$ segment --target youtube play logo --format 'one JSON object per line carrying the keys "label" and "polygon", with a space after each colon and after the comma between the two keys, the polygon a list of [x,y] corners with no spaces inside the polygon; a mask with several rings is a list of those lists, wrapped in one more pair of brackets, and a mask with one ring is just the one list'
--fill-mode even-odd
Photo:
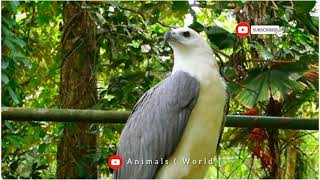
{"label": "youtube play logo", "polygon": [[236,34],[240,37],[245,37],[249,35],[250,35],[250,25],[248,23],[244,22],[240,22],[236,27]]}
{"label": "youtube play logo", "polygon": [[116,170],[120,169],[122,167],[123,163],[122,157],[119,155],[113,155],[111,156],[110,156],[108,160],[108,164],[111,169]]}

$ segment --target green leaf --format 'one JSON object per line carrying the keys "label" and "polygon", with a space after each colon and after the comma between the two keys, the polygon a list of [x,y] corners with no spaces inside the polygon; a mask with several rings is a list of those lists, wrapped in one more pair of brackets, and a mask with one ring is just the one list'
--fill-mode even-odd
{"label": "green leaf", "polygon": [[97,18],[100,22],[100,24],[103,24],[108,21],[103,17],[104,16],[99,13],[97,11],[95,14]]}
{"label": "green leaf", "polygon": [[2,83],[3,81],[6,85],[9,81],[9,79],[7,75],[3,72],[1,72],[1,75]]}
{"label": "green leaf", "polygon": [[9,7],[8,7],[11,13],[15,15],[16,13],[17,15],[17,9],[20,3],[18,2],[20,1],[9,1],[8,3]]}
{"label": "green leaf", "polygon": [[295,12],[298,14],[304,14],[308,13],[312,10],[316,3],[316,1],[293,1]]}
{"label": "green leaf", "polygon": [[[3,69],[3,70],[8,68],[9,65],[9,61],[5,58],[3,58],[1,64],[1,69]],[[3,54],[2,57],[5,57]],[[4,59],[5,59],[5,60],[4,61]]]}
{"label": "green leaf", "polygon": [[[304,89],[305,85],[297,80],[302,77],[302,73],[298,73],[301,69],[298,68],[299,64],[295,65],[297,66],[289,65],[285,68],[287,69],[282,69],[282,67],[278,68],[279,67],[268,69],[264,71],[258,68],[253,69],[248,72],[248,78],[241,82],[245,87],[236,97],[242,104],[248,107],[253,107],[258,101],[261,102],[266,101],[270,98],[270,94],[274,95],[278,91],[282,97],[286,96],[290,91],[300,91]],[[299,68],[303,68],[303,66]]]}
{"label": "green leaf", "polygon": [[41,154],[45,152],[47,145],[48,144],[43,143],[41,144],[40,144],[38,148],[38,152]]}
{"label": "green leaf", "polygon": [[37,164],[38,163],[33,163],[32,166],[32,170],[36,170]]}
{"label": "green leaf", "polygon": [[38,133],[39,138],[44,138],[47,133],[42,129],[40,129],[39,128]]}
{"label": "green leaf", "polygon": [[264,60],[269,60],[273,59],[273,56],[271,52],[265,49],[263,49],[258,52],[261,58],[266,59]]}
{"label": "green leaf", "polygon": [[19,164],[17,163],[20,161],[15,161],[11,163],[10,166],[10,170],[13,172],[15,172]]}
{"label": "green leaf", "polygon": [[21,143],[21,139],[17,136],[13,135],[9,136],[7,138],[10,142],[11,143],[18,147],[19,147]]}
{"label": "green leaf", "polygon": [[2,18],[1,20],[3,25],[8,28],[10,29],[11,28],[16,25],[16,21],[15,20],[10,18],[11,19],[6,18]]}
{"label": "green leaf", "polygon": [[15,37],[8,37],[9,40],[21,48],[23,48],[26,44],[22,39]]}
{"label": "green leaf", "polygon": [[114,132],[109,128],[104,128],[104,129],[103,133],[105,137],[112,138],[114,134]]}
{"label": "green leaf", "polygon": [[7,27],[3,25],[1,28],[2,32],[2,34],[4,37],[7,36],[12,36],[13,35],[12,31],[9,30],[8,27]]}
{"label": "green leaf", "polygon": [[193,22],[190,26],[189,24],[189,28],[190,28],[198,32],[199,32],[203,31],[204,27],[201,23],[197,22]]}
{"label": "green leaf", "polygon": [[4,121],[7,128],[11,130],[12,132],[16,132],[15,131],[11,125],[9,121]]}
{"label": "green leaf", "polygon": [[207,31],[206,29],[206,33],[208,37],[208,38],[210,41],[212,43],[220,49],[220,50],[228,48],[232,48],[235,40],[236,39],[235,35],[224,29],[218,26],[211,26],[213,27],[209,27]]}
{"label": "green leaf", "polygon": [[50,22],[51,16],[46,16],[42,15],[44,16],[38,16],[37,18],[37,22],[40,24],[48,24]]}
{"label": "green leaf", "polygon": [[313,24],[317,27],[319,27],[319,17],[317,17],[311,16],[311,20]]}
{"label": "green leaf", "polygon": [[9,94],[15,104],[19,104],[19,102],[20,102],[18,97],[11,87],[9,86],[8,88]]}
{"label": "green leaf", "polygon": [[293,77],[292,77],[290,72],[286,72],[279,70],[275,69],[277,70],[273,70],[269,73],[271,73],[271,79],[273,86],[274,87],[278,88],[282,95],[286,95],[290,90],[301,91],[303,88],[304,90],[304,85],[303,85]]}
{"label": "green leaf", "polygon": [[46,169],[50,166],[47,165],[41,165],[39,166],[35,169],[40,170]]}
{"label": "green leaf", "polygon": [[76,171],[77,175],[79,175],[81,177],[85,177],[87,173],[87,171],[85,167],[85,163],[86,164],[83,160],[79,159],[79,160],[75,162],[76,166]]}
{"label": "green leaf", "polygon": [[47,12],[49,9],[52,2],[48,1],[40,1],[40,2],[36,4],[38,4],[39,12],[42,13],[47,13]]}
{"label": "green leaf", "polygon": [[32,66],[32,62],[30,62],[27,58],[23,58],[22,61],[28,68],[31,68]]}
{"label": "green leaf", "polygon": [[13,53],[12,58],[17,59],[24,59],[28,57],[26,56],[22,53],[19,51],[15,52],[14,51],[14,55]]}
{"label": "green leaf", "polygon": [[268,83],[269,73],[267,72],[258,72],[261,70],[256,69],[251,72],[249,72],[249,77],[246,81],[248,82],[245,84],[245,88],[238,94],[237,99],[243,104],[248,107],[253,107],[256,103],[258,100],[263,101],[268,99]]}
{"label": "green leaf", "polygon": [[15,51],[16,50],[15,46],[12,42],[7,39],[4,39],[3,41],[5,46],[9,48],[10,50]]}
{"label": "green leaf", "polygon": [[96,153],[95,154],[95,162],[97,162],[101,159],[102,155],[102,153],[98,152]]}
{"label": "green leaf", "polygon": [[188,13],[189,8],[189,4],[188,1],[174,1],[172,5],[172,11],[179,11],[184,14]]}

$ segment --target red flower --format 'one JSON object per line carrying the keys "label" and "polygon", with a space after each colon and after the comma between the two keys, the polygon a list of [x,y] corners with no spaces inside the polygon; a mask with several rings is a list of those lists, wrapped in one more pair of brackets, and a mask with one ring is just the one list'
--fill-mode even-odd
{"label": "red flower", "polygon": [[248,110],[248,111],[244,113],[244,115],[253,116],[253,115],[257,115],[258,113],[258,112],[255,108],[251,108],[249,109]]}
{"label": "red flower", "polygon": [[267,137],[267,135],[264,129],[256,128],[252,130],[251,135],[252,136],[250,136],[252,140],[256,140],[257,141],[262,140],[262,141],[266,139]]}
{"label": "red flower", "polygon": [[253,155],[259,157],[260,156],[261,148],[258,144],[256,144],[255,149],[253,151]]}
{"label": "red flower", "polygon": [[272,161],[269,155],[265,154],[263,154],[261,158],[262,166],[265,168],[271,168]]}

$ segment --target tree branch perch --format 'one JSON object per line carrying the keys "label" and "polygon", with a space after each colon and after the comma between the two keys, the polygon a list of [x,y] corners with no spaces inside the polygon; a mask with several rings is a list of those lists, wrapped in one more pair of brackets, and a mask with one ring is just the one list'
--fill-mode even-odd
{"label": "tree branch perch", "polygon": [[[32,108],[10,107],[2,107],[1,112],[2,120],[27,121],[42,121],[65,122],[80,122],[103,123],[117,123],[124,124],[130,115],[130,111],[115,111],[93,110],[69,109],[40,109]],[[279,117],[257,116],[231,115],[227,115],[226,127],[238,127],[261,128],[291,129],[318,130],[318,119],[313,119],[290,117]]]}

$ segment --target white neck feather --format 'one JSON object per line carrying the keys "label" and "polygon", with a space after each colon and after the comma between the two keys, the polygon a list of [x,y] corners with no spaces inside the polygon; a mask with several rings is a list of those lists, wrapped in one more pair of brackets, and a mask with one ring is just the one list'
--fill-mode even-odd
{"label": "white neck feather", "polygon": [[216,76],[220,78],[219,69],[218,64],[217,66],[216,58],[210,48],[210,51],[203,49],[194,49],[191,51],[184,49],[181,52],[181,49],[174,49],[174,64],[172,73],[174,73],[180,70],[188,73],[192,76],[196,78],[200,81],[206,80],[209,78],[214,78],[211,76]]}

